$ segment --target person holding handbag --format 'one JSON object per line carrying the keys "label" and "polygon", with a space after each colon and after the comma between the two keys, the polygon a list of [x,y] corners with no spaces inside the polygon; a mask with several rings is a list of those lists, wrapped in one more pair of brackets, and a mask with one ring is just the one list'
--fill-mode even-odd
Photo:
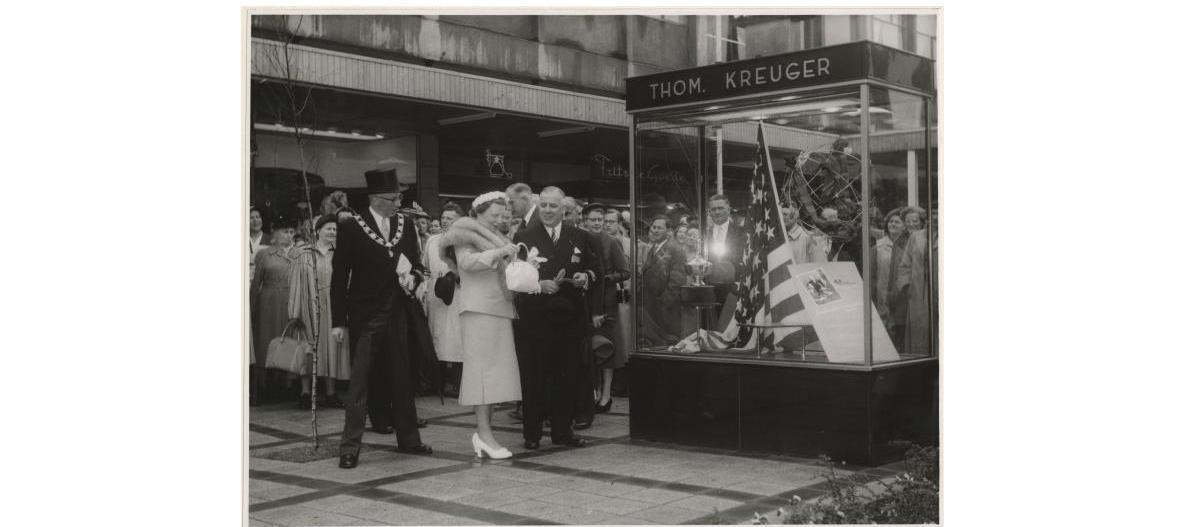
{"label": "person holding handbag", "polygon": [[476,431],[470,440],[477,457],[487,456],[492,459],[509,459],[513,453],[496,441],[491,428],[491,408],[496,403],[521,400],[522,396],[512,323],[516,315],[512,293],[505,282],[505,269],[517,253],[517,247],[501,234],[507,200],[504,192],[491,192],[477,197],[472,204],[470,216],[453,222],[442,236],[439,254],[450,270],[460,275],[460,283],[452,305],[459,322],[458,335],[445,334],[444,339],[458,338],[461,343],[463,368],[459,394],[459,405],[475,407]]}
{"label": "person holding handbag", "polygon": [[[327,214],[317,219],[315,224],[316,242],[304,248],[292,266],[287,316],[305,330],[307,340],[316,339],[317,377],[324,377],[324,398],[318,402],[327,407],[340,408],[345,407],[336,393],[336,380],[350,380],[351,367],[347,343],[343,340],[339,341],[332,336],[332,319],[329,293],[332,271],[332,263],[337,233],[337,214]],[[312,381],[309,375],[301,375],[300,408],[308,408]]]}
{"label": "person holding handbag", "polygon": [[286,377],[282,372],[265,369],[270,341],[281,335],[288,324],[287,308],[291,265],[299,255],[299,250],[293,247],[297,221],[281,218],[274,222],[271,247],[256,251],[254,273],[250,288],[250,299],[255,337],[254,351],[258,371],[253,381],[257,394],[256,398],[261,400],[268,390],[282,393]]}

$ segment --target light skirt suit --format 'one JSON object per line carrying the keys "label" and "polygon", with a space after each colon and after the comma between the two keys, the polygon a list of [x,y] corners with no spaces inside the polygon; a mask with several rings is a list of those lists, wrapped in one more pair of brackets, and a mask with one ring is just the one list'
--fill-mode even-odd
{"label": "light skirt suit", "polygon": [[[516,313],[512,298],[505,285],[503,273],[508,261],[501,249],[482,249],[478,243],[461,243],[450,241],[460,277],[460,288],[456,291],[454,304],[450,306],[459,319],[459,336],[461,340],[463,369],[459,394],[459,405],[470,406],[521,400],[521,387],[513,331],[513,323]],[[471,228],[480,225],[465,218],[455,222],[452,228]]]}

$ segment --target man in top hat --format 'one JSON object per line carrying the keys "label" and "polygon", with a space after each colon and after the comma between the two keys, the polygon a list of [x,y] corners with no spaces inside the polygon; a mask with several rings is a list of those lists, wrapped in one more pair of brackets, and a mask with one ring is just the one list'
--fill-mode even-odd
{"label": "man in top hat", "polygon": [[409,323],[415,306],[410,297],[416,286],[423,278],[414,226],[396,211],[398,201],[409,184],[399,182],[395,168],[365,172],[370,208],[339,222],[330,293],[334,339],[348,339],[351,352],[351,378],[346,400],[345,422],[340,447],[339,468],[352,468],[357,466],[365,424],[368,394],[371,384],[385,384],[390,424],[394,429],[401,453],[430,454],[432,449],[421,442],[414,400],[410,353],[419,353],[412,345],[417,329]]}

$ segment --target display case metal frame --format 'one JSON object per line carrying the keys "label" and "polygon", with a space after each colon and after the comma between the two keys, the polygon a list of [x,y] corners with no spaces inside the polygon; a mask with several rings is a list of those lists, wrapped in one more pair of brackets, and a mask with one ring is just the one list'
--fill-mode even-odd
{"label": "display case metal frame", "polygon": [[[630,354],[630,434],[635,439],[744,451],[811,456],[820,454],[862,465],[879,465],[899,458],[905,442],[936,444],[938,435],[938,346],[932,337],[929,356],[876,363],[872,349],[872,271],[870,220],[861,224],[864,335],[862,364],[769,359],[752,354],[738,357],[637,350]],[[924,146],[927,175],[924,192],[931,200],[936,178],[933,165],[935,93],[934,63],[924,57],[865,41],[627,79],[627,109],[635,121],[629,132],[631,209],[634,243],[641,223],[639,170],[642,160],[638,145],[639,125],[720,105],[723,112],[786,100],[798,102],[831,89],[857,89],[860,111],[862,203],[870,203],[872,161],[870,115],[872,88],[883,88],[921,97],[924,113]],[[829,57],[830,80],[808,79],[731,89],[712,85],[730,73],[783,64],[800,64]],[[699,217],[706,217],[704,174],[709,173],[704,125],[699,125],[695,149],[698,165],[695,189]],[[638,313],[642,285],[635,272],[630,300]],[[653,101],[651,83],[670,90],[670,101]],[[928,249],[932,285],[937,281],[933,242]],[[633,316],[633,335],[640,335],[640,315]],[[638,269],[638,251],[631,249],[632,269]],[[936,335],[938,318],[931,316],[931,331]],[[683,95],[674,96],[683,81]]]}
{"label": "display case metal frame", "polygon": [[[871,87],[890,89],[921,97],[923,102],[926,167],[933,166],[932,112],[937,108],[932,104],[935,97],[932,61],[921,56],[868,41],[851,43],[735,62],[632,78],[627,79],[627,91],[632,92],[652,84],[693,77],[692,72],[708,70],[726,71],[744,64],[751,69],[762,63],[802,62],[832,51],[847,57],[857,57],[861,61],[851,74],[859,77],[832,83],[821,83],[742,94],[736,93],[722,97],[693,97],[690,101],[677,104],[657,105],[631,95],[627,108],[635,123],[629,130],[631,203],[637,204],[640,196],[637,177],[640,158],[637,143],[638,125],[655,120],[679,116],[705,107],[720,106],[726,111],[786,99],[799,103],[805,95],[841,88],[858,88],[860,108],[871,108]],[[636,353],[674,360],[760,364],[788,367],[866,371],[893,368],[906,363],[938,360],[937,346],[931,346],[929,357],[909,358],[875,364],[870,344],[872,340],[871,309],[864,308],[864,360],[862,364],[771,360],[754,357],[731,357],[690,355],[638,349]],[[870,203],[870,112],[860,112],[861,147],[863,152],[861,167],[861,195],[863,203]],[[888,58],[902,56],[911,64],[915,64],[913,82],[907,84],[888,79],[878,71],[889,67]],[[870,222],[862,221],[863,263],[863,306],[872,306],[870,280],[873,262],[865,256],[870,252]],[[696,151],[700,175],[708,172],[703,126],[697,126],[698,141]],[[706,204],[703,184],[696,184],[695,191],[700,217],[706,217]],[[635,277],[632,281],[630,300],[633,306],[639,306],[639,280]],[[640,207],[632,206],[630,211],[632,226],[640,225]],[[633,335],[640,335],[640,317],[633,316]],[[637,251],[631,251],[631,268],[638,269]],[[932,187],[936,183],[931,170],[926,185]],[[928,248],[930,262],[933,257],[933,243]],[[932,195],[930,188],[926,188],[926,195]],[[926,73],[929,79],[921,80]]]}

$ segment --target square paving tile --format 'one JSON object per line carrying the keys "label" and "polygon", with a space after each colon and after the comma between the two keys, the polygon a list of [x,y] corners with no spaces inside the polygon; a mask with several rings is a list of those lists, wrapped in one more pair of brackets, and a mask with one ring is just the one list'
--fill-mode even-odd
{"label": "square paving tile", "polygon": [[339,514],[380,521],[385,521],[395,517],[397,511],[409,508],[395,504],[347,495],[339,495],[303,503],[305,507]]}
{"label": "square paving tile", "polygon": [[260,444],[276,442],[281,439],[272,436],[256,432],[250,431],[248,434],[248,445],[253,446]]}
{"label": "square paving tile", "polygon": [[657,504],[665,504],[692,496],[692,494],[683,492],[659,488],[652,488],[648,489],[642,489],[622,496],[623,498]]}
{"label": "square paving tile", "polygon": [[657,506],[649,502],[633,500],[621,498],[608,498],[603,500],[585,505],[580,508],[587,510],[592,510],[604,513],[621,516],[633,514],[637,511],[645,510]]}
{"label": "square paving tile", "polygon": [[725,510],[742,504],[742,502],[711,496],[702,496],[694,496],[671,502],[670,505],[700,512],[712,513],[714,509],[718,511]]}
{"label": "square paving tile", "polygon": [[279,483],[271,481],[267,481],[252,479],[249,482],[249,491],[248,493],[251,498],[258,498],[264,501],[271,501],[308,493],[313,492],[313,490],[304,487]]}
{"label": "square paving tile", "polygon": [[456,499],[455,503],[476,507],[488,509],[494,509],[497,507],[514,503],[525,500],[526,498],[503,494],[496,492],[487,491],[469,495]]}
{"label": "square paving tile", "polygon": [[521,501],[496,507],[495,510],[515,515],[523,516],[546,521],[555,521],[546,516],[551,515],[551,511],[564,508],[563,506],[531,499]]}
{"label": "square paving tile", "polygon": [[551,479],[559,477],[559,475],[549,472],[540,471],[517,468],[509,466],[489,464],[484,464],[478,467],[473,467],[469,470],[477,470],[492,476],[508,479],[520,482],[524,484],[539,483]]}
{"label": "square paving tile", "polygon": [[576,490],[582,492],[610,497],[615,497],[625,495],[646,488],[637,485],[612,481],[601,481],[597,480],[580,486]]}
{"label": "square paving tile", "polygon": [[791,482],[756,478],[729,486],[729,490],[744,492],[767,496],[774,495],[793,490],[799,486]]}
{"label": "square paving tile", "polygon": [[385,490],[445,501],[454,500],[480,491],[476,489],[429,481],[425,479],[415,479],[390,484],[378,487]]}
{"label": "square paving tile", "polygon": [[311,508],[300,505],[282,507],[251,513],[249,517],[265,522],[288,526],[298,526],[335,525],[339,526],[368,525],[386,525],[379,522],[351,516]]}
{"label": "square paving tile", "polygon": [[693,510],[677,507],[670,505],[661,505],[640,511],[634,514],[636,517],[645,519],[655,523],[664,524],[679,524],[693,520],[704,516],[704,514]]}
{"label": "square paving tile", "polygon": [[638,518],[634,516],[623,516],[610,519],[606,524],[609,525],[659,525],[659,524],[642,518]]}
{"label": "square paving tile", "polygon": [[534,498],[540,501],[570,506],[582,506],[607,499],[607,497],[595,494],[591,494],[572,490],[564,490],[564,491]]}
{"label": "square paving tile", "polygon": [[726,488],[734,484],[740,483],[755,478],[756,475],[738,470],[721,470],[707,472],[677,481],[680,483],[701,486],[711,488]]}
{"label": "square paving tile", "polygon": [[496,494],[504,495],[519,498],[522,500],[529,500],[537,497],[546,496],[555,493],[565,491],[561,488],[545,486],[540,484],[531,484],[517,487],[502,489],[495,491]]}

